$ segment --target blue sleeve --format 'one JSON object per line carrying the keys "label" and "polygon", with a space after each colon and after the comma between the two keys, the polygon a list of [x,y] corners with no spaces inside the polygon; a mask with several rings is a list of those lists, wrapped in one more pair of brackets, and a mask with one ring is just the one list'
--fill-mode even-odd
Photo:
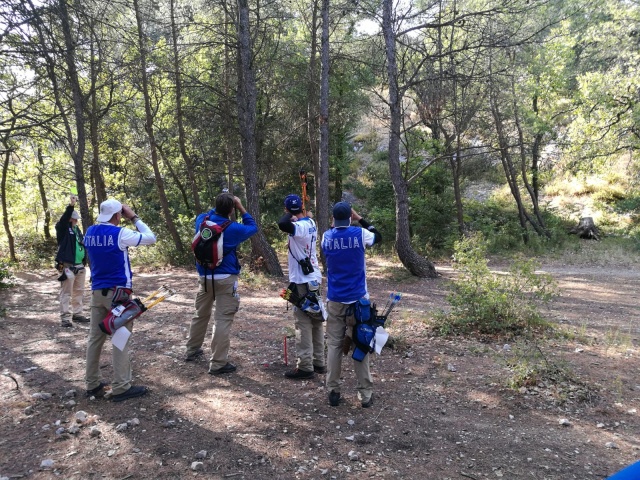
{"label": "blue sleeve", "polygon": [[248,239],[255,234],[258,230],[257,224],[253,218],[249,213],[242,214],[242,224],[236,224],[238,244]]}
{"label": "blue sleeve", "polygon": [[207,214],[206,213],[202,213],[196,217],[195,224],[195,229],[194,234],[198,232],[200,225]]}

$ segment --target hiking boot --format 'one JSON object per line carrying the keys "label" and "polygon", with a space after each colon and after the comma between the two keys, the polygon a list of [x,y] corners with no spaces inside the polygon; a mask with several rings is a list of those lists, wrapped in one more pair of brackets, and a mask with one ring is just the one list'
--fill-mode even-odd
{"label": "hiking boot", "polygon": [[297,369],[290,370],[286,372],[285,372],[284,376],[287,378],[292,379],[306,379],[313,378],[314,376],[314,372],[312,371],[308,371],[302,370],[295,368]]}
{"label": "hiking boot", "polygon": [[339,405],[340,399],[340,394],[339,392],[331,391],[329,394],[329,404],[334,407]]}
{"label": "hiking boot", "polygon": [[365,401],[361,402],[361,404],[362,408],[368,408],[372,406],[373,404],[373,394],[372,394],[368,401],[364,402]]}
{"label": "hiking boot", "polygon": [[84,316],[80,314],[74,314],[72,317],[73,322],[80,323],[89,323],[90,321],[89,319]]}
{"label": "hiking boot", "polygon": [[111,400],[114,402],[119,402],[138,397],[145,395],[148,391],[147,387],[143,386],[132,386],[126,391],[120,394],[111,396]]}
{"label": "hiking boot", "polygon": [[186,355],[185,360],[187,362],[191,362],[195,361],[200,358],[203,354],[204,353],[202,348],[199,348],[194,352]]}
{"label": "hiking boot", "polygon": [[61,323],[61,327],[69,328],[73,326],[71,322],[72,321],[66,320],[62,320]]}
{"label": "hiking boot", "polygon": [[324,374],[328,371],[327,370],[326,366],[316,366],[314,365],[313,369],[315,373],[322,374]]}
{"label": "hiking boot", "polygon": [[218,369],[212,370],[214,369],[209,369],[208,373],[212,375],[216,375],[230,373],[236,371],[237,367],[233,364],[228,362],[227,364],[222,367]]}
{"label": "hiking boot", "polygon": [[101,398],[104,397],[107,392],[106,386],[107,388],[108,384],[108,383],[104,382],[100,382],[99,386],[89,390],[86,390],[86,397],[90,397],[93,396],[97,398]]}

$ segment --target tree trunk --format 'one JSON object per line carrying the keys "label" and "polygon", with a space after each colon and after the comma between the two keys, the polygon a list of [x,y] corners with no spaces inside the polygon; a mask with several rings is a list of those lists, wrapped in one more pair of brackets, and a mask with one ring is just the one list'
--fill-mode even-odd
{"label": "tree trunk", "polygon": [[598,229],[595,225],[594,221],[592,217],[584,217],[580,219],[580,220],[578,225],[570,230],[570,233],[578,235],[580,238],[587,239],[599,240],[600,233]]}
{"label": "tree trunk", "polygon": [[[259,226],[260,223],[260,207],[259,203],[255,129],[256,119],[256,104],[257,98],[255,76],[253,68],[251,40],[249,25],[249,10],[247,0],[238,0],[238,16],[236,25],[238,41],[238,78],[239,82],[237,96],[238,112],[242,150],[242,162],[244,174],[247,200],[247,209],[254,217]],[[277,276],[284,276],[275,252],[268,242],[261,228],[259,228],[258,233],[251,237],[253,264],[263,264],[268,273]]]}
{"label": "tree trunk", "polygon": [[4,159],[2,171],[2,176],[0,186],[0,196],[2,200],[2,204],[3,224],[5,232],[7,236],[9,249],[10,261],[17,263],[14,238],[11,231],[9,221],[6,197],[6,184],[8,173],[8,168],[11,156],[11,152],[6,141],[4,141],[3,144],[5,148],[4,155]]}
{"label": "tree trunk", "polygon": [[181,239],[174,224],[164,186],[164,182],[159,167],[157,147],[154,132],[153,117],[150,100],[147,73],[146,50],[141,16],[139,7],[138,0],[133,0],[133,4],[137,23],[138,44],[140,56],[140,71],[145,108],[145,130],[149,138],[152,163],[156,184],[165,222],[168,230],[173,239],[177,252],[182,253],[184,249]]}
{"label": "tree trunk", "polygon": [[48,201],[45,190],[43,180],[43,173],[45,169],[42,153],[42,148],[38,146],[37,153],[37,157],[39,165],[38,173],[37,178],[38,182],[38,186],[42,205],[45,217],[43,231],[44,229],[44,235],[46,239],[50,239],[51,237],[50,231],[51,215],[49,210]]}
{"label": "tree trunk", "polygon": [[96,203],[99,205],[107,199],[106,187],[102,173],[99,156],[99,131],[98,124],[99,118],[96,87],[97,83],[97,71],[94,59],[95,55],[93,48],[93,40],[91,46],[92,52],[90,65],[91,85],[91,110],[89,114],[90,138],[92,153],[92,158],[91,169],[93,180]]}
{"label": "tree trunk", "polygon": [[[320,153],[317,164],[317,169],[314,180],[316,199],[316,219],[320,234],[328,230],[330,225],[329,202],[329,50],[330,46],[329,41],[329,0],[323,0],[322,5],[321,69],[320,108]],[[324,257],[321,249],[321,260],[326,267]]]}
{"label": "tree trunk", "polygon": [[522,231],[522,236],[524,243],[528,243],[527,219],[525,209],[521,199],[521,196],[517,180],[517,175],[512,163],[509,151],[509,143],[504,130],[503,121],[494,89],[492,87],[490,97],[490,103],[498,140],[501,160],[507,181],[518,210],[518,216]]}
{"label": "tree trunk", "polygon": [[198,188],[194,172],[193,162],[189,154],[187,153],[185,132],[183,118],[181,74],[177,42],[178,40],[177,29],[175,21],[175,0],[170,0],[171,29],[173,44],[173,59],[175,74],[176,102],[176,113],[178,129],[179,148],[186,167],[189,183],[192,193],[196,213],[202,212],[203,210],[200,200]]}
{"label": "tree trunk", "polygon": [[75,178],[84,230],[92,223],[92,216],[89,211],[84,172],[84,158],[86,143],[84,124],[85,120],[84,101],[76,65],[76,45],[71,31],[71,27],[66,0],[59,0],[58,5],[59,15],[66,48],[64,54],[65,61],[67,68],[67,74],[71,89],[75,121],[75,129],[76,137],[74,143],[72,135],[68,132],[70,150],[74,165]]}
{"label": "tree trunk", "polygon": [[[536,133],[534,136],[534,141],[532,147],[532,188],[537,202],[539,199],[539,170],[540,148],[544,134],[542,133]],[[537,117],[539,115],[538,102],[538,97],[536,93],[533,99],[533,110]]]}
{"label": "tree trunk", "polygon": [[456,212],[459,234],[464,235],[464,216],[460,183],[461,167],[461,159],[460,136],[457,134],[456,147],[456,152],[449,156],[450,162],[452,169],[454,193],[456,208]]}
{"label": "tree trunk", "polygon": [[520,162],[522,181],[530,197],[532,203],[535,220],[531,218],[529,220],[536,231],[540,235],[544,235],[548,238],[551,238],[551,234],[547,229],[543,218],[539,208],[537,193],[532,187],[528,180],[527,163],[527,158],[523,131],[520,122],[518,111],[518,106],[516,100],[515,81],[512,76],[511,81],[513,104],[514,113],[513,114],[517,132],[520,152]]}
{"label": "tree trunk", "polygon": [[312,11],[312,17],[310,31],[311,36],[307,86],[307,130],[310,158],[314,173],[314,183],[316,190],[315,205],[316,221],[318,218],[318,214],[317,181],[320,174],[319,145],[318,146],[319,134],[319,117],[318,108],[319,104],[318,87],[318,63],[317,59],[318,47],[317,35],[318,27],[318,0],[313,0],[311,5]]}
{"label": "tree trunk", "polygon": [[400,154],[401,96],[399,90],[397,79],[396,51],[395,46],[395,35],[392,24],[393,0],[383,0],[383,33],[385,41],[388,79],[390,118],[389,147],[389,164],[391,179],[394,189],[396,204],[396,248],[401,262],[414,276],[436,278],[437,273],[433,264],[416,253],[411,245],[409,226],[409,210],[407,184],[402,174],[399,158]]}

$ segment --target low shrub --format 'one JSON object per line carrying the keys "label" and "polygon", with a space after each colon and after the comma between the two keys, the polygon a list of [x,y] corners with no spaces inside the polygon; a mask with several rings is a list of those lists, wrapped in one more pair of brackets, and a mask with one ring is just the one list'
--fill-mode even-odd
{"label": "low shrub", "polygon": [[474,234],[455,243],[454,267],[458,272],[457,278],[453,281],[452,290],[447,299],[451,306],[450,311],[437,314],[435,320],[435,329],[443,334],[477,332],[485,334],[508,334],[517,333],[545,325],[539,310],[540,306],[548,302],[556,294],[556,285],[549,274],[535,274],[536,264],[534,260],[520,257],[513,262],[508,274],[493,273],[489,269],[486,255],[487,245],[481,234]]}

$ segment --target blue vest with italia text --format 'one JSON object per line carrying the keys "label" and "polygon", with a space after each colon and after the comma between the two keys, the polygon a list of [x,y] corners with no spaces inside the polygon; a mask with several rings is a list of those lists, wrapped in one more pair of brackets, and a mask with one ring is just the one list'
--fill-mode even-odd
{"label": "blue vest with italia text", "polygon": [[97,224],[88,228],[85,237],[85,247],[89,256],[91,266],[92,290],[121,286],[131,288],[132,273],[127,249],[121,250],[117,244],[122,228],[109,224]]}
{"label": "blue vest with italia text", "polygon": [[355,302],[366,295],[365,262],[365,247],[362,229],[358,227],[348,227],[346,228],[334,228],[326,232],[323,237],[322,248],[327,264],[327,299],[334,302],[349,303]]}

